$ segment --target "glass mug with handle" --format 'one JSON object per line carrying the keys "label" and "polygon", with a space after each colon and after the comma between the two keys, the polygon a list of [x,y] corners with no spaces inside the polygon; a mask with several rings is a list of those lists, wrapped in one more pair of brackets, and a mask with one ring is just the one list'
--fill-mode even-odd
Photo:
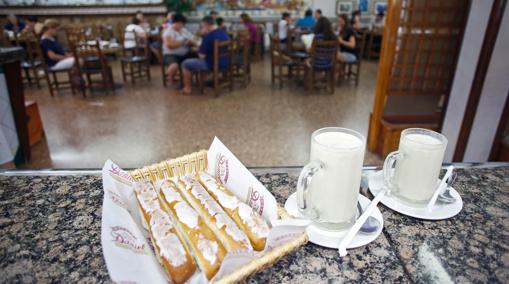
{"label": "glass mug with handle", "polygon": [[312,134],[311,141],[310,163],[305,166],[300,174],[297,186],[297,204],[301,214],[310,219],[319,227],[328,230],[341,230],[354,224],[356,218],[358,197],[361,178],[365,147],[365,137],[353,130],[337,127],[328,127],[317,130]]}
{"label": "glass mug with handle", "polygon": [[447,144],[447,138],[441,134],[431,130],[416,128],[409,128],[402,131],[399,144],[399,149],[391,153],[386,157],[383,168],[384,184],[390,189],[390,193],[402,200],[415,205],[426,205],[436,189],[438,179],[442,165]]}

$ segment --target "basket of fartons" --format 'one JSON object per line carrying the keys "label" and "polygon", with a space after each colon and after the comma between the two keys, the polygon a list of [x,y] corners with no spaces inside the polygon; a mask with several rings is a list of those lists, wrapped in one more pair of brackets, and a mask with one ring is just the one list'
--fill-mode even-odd
{"label": "basket of fartons", "polygon": [[101,238],[104,256],[110,276],[114,282],[147,283],[211,283],[229,283],[238,282],[272,265],[280,258],[306,243],[308,239],[305,230],[305,225],[295,221],[281,221],[289,217],[284,209],[278,206],[274,197],[216,137],[208,150],[204,150],[128,172],[124,171],[111,161],[106,162],[102,171],[104,193]]}

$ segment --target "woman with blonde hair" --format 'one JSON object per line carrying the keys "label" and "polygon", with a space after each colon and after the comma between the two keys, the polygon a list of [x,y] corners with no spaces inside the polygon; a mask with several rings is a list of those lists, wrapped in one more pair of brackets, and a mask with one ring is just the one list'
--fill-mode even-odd
{"label": "woman with blonde hair", "polygon": [[56,38],[59,26],[59,22],[54,19],[49,19],[44,22],[43,32],[40,45],[43,53],[44,59],[48,67],[53,71],[69,69],[73,67],[75,62],[75,59],[71,53],[66,52],[62,46]]}

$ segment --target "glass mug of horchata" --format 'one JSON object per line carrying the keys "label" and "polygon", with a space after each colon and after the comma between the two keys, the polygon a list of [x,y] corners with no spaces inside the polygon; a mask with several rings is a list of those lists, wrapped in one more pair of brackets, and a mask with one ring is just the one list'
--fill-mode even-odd
{"label": "glass mug of horchata", "polygon": [[430,130],[417,128],[410,128],[402,131],[398,150],[389,154],[386,158],[383,169],[384,179],[384,184],[390,189],[390,193],[405,202],[409,202],[413,205],[426,205],[432,196],[438,184],[438,179],[444,157],[445,150],[448,142],[445,136],[439,133]]}
{"label": "glass mug of horchata", "polygon": [[302,215],[312,220],[317,227],[327,230],[334,231],[350,227],[355,221],[357,213],[357,205],[365,147],[365,137],[353,130],[337,127],[327,127],[315,131],[311,137],[310,163],[305,166],[300,174],[297,186],[297,205]]}

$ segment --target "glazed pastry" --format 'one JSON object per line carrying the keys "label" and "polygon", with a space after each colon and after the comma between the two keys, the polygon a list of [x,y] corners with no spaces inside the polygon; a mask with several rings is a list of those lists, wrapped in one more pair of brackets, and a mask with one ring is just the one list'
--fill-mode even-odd
{"label": "glazed pastry", "polygon": [[269,230],[269,226],[265,220],[247,204],[241,201],[228,189],[211,175],[205,172],[199,172],[198,177],[199,181],[223,208],[226,212],[247,235],[254,249],[260,251],[264,249]]}
{"label": "glazed pastry", "polygon": [[183,283],[189,279],[194,273],[196,269],[196,265],[188,250],[177,236],[176,231],[167,212],[163,210],[157,194],[152,184],[148,183],[139,184],[135,187],[136,197],[140,206],[144,220],[148,225],[151,239],[157,255],[160,262],[174,283]]}
{"label": "glazed pastry", "polygon": [[221,207],[217,202],[200,183],[199,181],[194,179],[190,174],[179,178],[179,185],[180,192],[184,195],[187,200],[203,219],[208,226],[216,235],[228,252],[238,251],[253,250],[249,239],[247,236]]}
{"label": "glazed pastry", "polygon": [[205,223],[198,213],[185,201],[174,182],[170,180],[162,181],[160,188],[164,203],[174,218],[177,231],[180,235],[189,245],[199,266],[209,281],[214,276],[219,269],[226,252],[226,250],[209,227]]}

